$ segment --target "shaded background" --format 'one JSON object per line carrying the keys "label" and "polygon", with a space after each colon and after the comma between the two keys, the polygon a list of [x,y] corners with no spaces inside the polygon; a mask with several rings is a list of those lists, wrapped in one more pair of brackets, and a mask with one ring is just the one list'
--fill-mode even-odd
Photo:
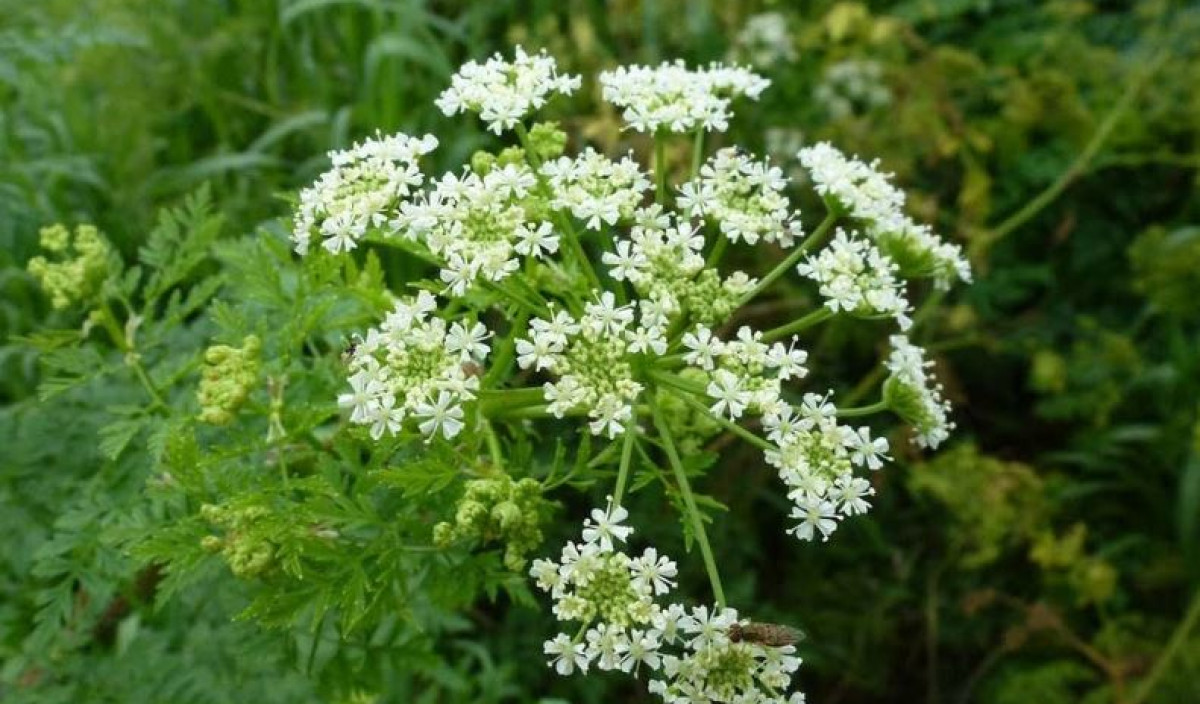
{"label": "shaded background", "polygon": [[[587,74],[619,64],[670,59],[752,61],[774,83],[759,103],[743,103],[723,144],[742,144],[795,170],[795,150],[820,139],[881,163],[910,194],[912,213],[967,249],[978,280],[957,292],[927,330],[960,427],[949,448],[924,459],[893,437],[901,461],[877,477],[878,509],[843,526],[829,544],[799,545],[781,533],[782,503],[751,449],[732,449],[705,482],[732,509],[715,524],[713,537],[732,602],[806,631],[800,682],[813,702],[1200,702],[1200,636],[1194,592],[1200,572],[1200,213],[1197,172],[1200,163],[1200,10],[1185,2],[914,0],[907,2],[390,2],[382,0],[94,0],[0,1],[0,336],[6,340],[40,325],[52,312],[24,270],[40,226],[53,222],[94,222],[130,257],[162,208],[207,183],[229,229],[240,234],[289,211],[283,198],[324,169],[325,154],[377,129],[437,133],[434,169],[447,169],[493,141],[472,119],[445,120],[431,104],[461,62],[518,44],[550,50],[565,70]],[[138,605],[133,633],[54,650],[30,634],[42,590],[57,588],[50,566],[78,505],[103,492],[137,492],[143,478],[110,473],[98,484],[86,453],[72,452],[95,436],[34,403],[38,371],[30,348],[7,342],[0,349],[0,525],[4,534],[0,559],[0,698],[33,701],[344,701],[449,701],[650,701],[621,677],[560,681],[543,667],[539,654],[547,615],[529,608],[481,602],[418,662],[406,651],[363,653],[394,663],[383,669],[306,662],[297,633],[265,633],[229,619],[239,595],[181,612]],[[616,114],[585,89],[560,110],[574,139],[613,151],[630,147]],[[873,360],[872,341],[835,325],[815,344],[814,359],[847,378]],[[34,444],[37,423],[64,431],[58,452]],[[101,549],[75,559],[104,561]]]}

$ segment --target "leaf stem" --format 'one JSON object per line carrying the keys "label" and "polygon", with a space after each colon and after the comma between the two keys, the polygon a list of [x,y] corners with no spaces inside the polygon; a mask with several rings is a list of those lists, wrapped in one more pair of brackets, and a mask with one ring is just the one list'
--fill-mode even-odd
{"label": "leaf stem", "polygon": [[888,410],[888,405],[886,401],[881,399],[875,403],[867,406],[844,408],[838,409],[837,414],[838,417],[858,417],[872,414]]}
{"label": "leaf stem", "polygon": [[1162,51],[1159,55],[1147,62],[1139,73],[1133,77],[1084,148],[1059,177],[1019,210],[977,238],[973,253],[978,257],[982,256],[997,242],[1026,223],[1056,199],[1071,183],[1084,174],[1088,165],[1097,155],[1135,99],[1168,56],[1168,52]]}
{"label": "leaf stem", "polygon": [[154,406],[163,408],[165,411],[169,408],[160,392],[150,378],[145,368],[141,363],[137,352],[130,344],[107,301],[101,301],[100,306],[102,323],[115,344],[123,354],[126,365],[130,367],[150,397]]}
{"label": "leaf stem", "polygon": [[773,444],[721,415],[712,413],[710,409],[692,397],[697,393],[697,389],[688,387],[685,380],[675,378],[668,375],[654,374],[656,378],[665,385],[671,387],[672,391],[682,391],[690,395],[678,393],[672,394],[699,412],[702,412],[729,431],[765,451],[774,451],[778,449]]}
{"label": "leaf stem", "polygon": [[726,600],[713,554],[699,511],[682,463],[678,455],[671,431],[663,419],[660,405],[656,402],[651,405],[655,423],[684,501],[694,534],[699,545],[704,563],[718,608],[724,609]]}
{"label": "leaf stem", "polygon": [[691,167],[691,179],[695,179],[699,172],[703,158],[705,131],[701,128],[696,130],[693,142],[692,160]]}
{"label": "leaf stem", "polygon": [[772,342],[804,330],[823,321],[828,319],[834,315],[833,311],[823,306],[792,322],[765,332],[762,337],[764,342]]}
{"label": "leaf stem", "polygon": [[792,267],[796,265],[803,255],[822,241],[839,217],[840,213],[835,207],[829,207],[827,215],[812,234],[802,242],[782,261],[763,278],[755,286],[751,291],[744,295],[738,303],[739,307],[750,301],[765,290]]}
{"label": "leaf stem", "polygon": [[627,485],[633,451],[638,430],[635,413],[629,421],[626,428],[616,483],[613,494],[613,507],[620,506]]}

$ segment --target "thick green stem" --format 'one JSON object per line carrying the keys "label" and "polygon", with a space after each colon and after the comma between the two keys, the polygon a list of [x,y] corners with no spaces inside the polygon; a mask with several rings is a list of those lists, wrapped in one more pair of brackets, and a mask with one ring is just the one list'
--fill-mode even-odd
{"label": "thick green stem", "polygon": [[503,457],[499,441],[494,429],[489,421],[484,416],[481,420],[483,429],[491,460],[496,469],[503,469]]}
{"label": "thick green stem", "polygon": [[772,342],[802,331],[827,319],[834,315],[833,311],[823,306],[792,322],[765,332],[762,338],[764,342]]}
{"label": "thick green stem", "polygon": [[690,178],[695,179],[699,172],[703,158],[705,133],[703,129],[698,129],[695,134],[693,142],[692,160]]}
{"label": "thick green stem", "polygon": [[479,392],[480,411],[487,417],[495,417],[499,415],[506,415],[507,411],[544,403],[544,390],[540,387],[524,387],[516,389],[497,389],[483,390]]}
{"label": "thick green stem", "polygon": [[702,519],[683,466],[677,452],[673,437],[669,427],[663,419],[660,407],[656,398],[653,407],[654,421],[663,443],[664,448],[681,492],[697,543],[699,544],[702,556],[718,608],[724,609],[726,602],[715,560]]}
{"label": "thick green stem", "polygon": [[636,421],[636,414],[627,422],[616,484],[614,489],[612,502],[614,507],[620,506],[627,485],[633,451],[635,445],[638,428]]}
{"label": "thick green stem", "polygon": [[838,211],[831,207],[826,216],[813,233],[801,243],[778,265],[756,284],[756,286],[741,299],[737,305],[741,306],[748,302],[764,291],[779,278],[798,263],[802,256],[821,242],[832,228],[839,217]]}

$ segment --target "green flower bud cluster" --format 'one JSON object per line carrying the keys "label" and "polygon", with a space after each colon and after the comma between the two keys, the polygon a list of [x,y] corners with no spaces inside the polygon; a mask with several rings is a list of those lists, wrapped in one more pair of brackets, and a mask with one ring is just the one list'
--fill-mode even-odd
{"label": "green flower bud cluster", "polygon": [[613,626],[627,626],[644,622],[649,601],[637,593],[631,581],[628,557],[621,553],[606,553],[598,556],[599,563],[596,567],[592,577],[586,584],[578,587],[575,597],[579,602],[581,612],[576,619],[588,624],[596,620]]}
{"label": "green flower bud cluster", "polygon": [[731,643],[723,647],[704,649],[696,655],[696,662],[706,674],[705,683],[712,691],[721,695],[723,700],[730,701],[740,692],[752,689],[754,685],[754,673],[758,667],[753,646],[745,643]]}
{"label": "green flower bud cluster", "polygon": [[454,522],[441,522],[434,527],[434,543],[442,548],[458,542],[471,540],[483,543],[497,542],[506,544],[504,563],[510,570],[519,571],[524,568],[527,554],[540,546],[543,536],[540,525],[551,504],[542,497],[541,484],[528,477],[515,482],[508,474],[500,474],[495,477],[468,481],[463,495],[457,505]]}
{"label": "green flower bud cluster", "polygon": [[256,383],[260,365],[261,342],[257,336],[251,335],[244,338],[241,349],[225,345],[216,345],[206,349],[204,357],[205,365],[197,395],[201,409],[198,418],[201,422],[219,426],[228,425],[244,402]]}
{"label": "green flower bud cluster", "polygon": [[39,234],[41,247],[46,252],[54,256],[55,262],[40,255],[28,261],[27,268],[50,298],[54,308],[63,309],[73,304],[87,301],[96,295],[104,281],[115,268],[112,249],[98,229],[91,225],[78,225],[73,236],[63,224],[57,224],[42,229]]}
{"label": "green flower bud cluster", "polygon": [[527,144],[533,155],[543,162],[560,156],[564,153],[567,142],[567,135],[554,122],[542,122],[534,125],[529,131],[527,139]]}
{"label": "green flower bud cluster", "polygon": [[732,313],[739,307],[741,298],[752,286],[748,278],[743,274],[736,272],[722,282],[716,269],[706,268],[693,280],[682,280],[675,282],[673,287],[677,298],[690,313],[695,321],[705,325],[711,325],[728,320]]}
{"label": "green flower bud cluster", "polygon": [[497,154],[480,150],[473,153],[470,160],[471,171],[483,177],[495,169],[502,169],[507,166],[527,166],[525,152],[521,147],[511,146],[503,149]]}
{"label": "green flower bud cluster", "polygon": [[260,506],[241,507],[237,508],[207,504],[200,509],[201,517],[223,530],[224,536],[210,535],[201,540],[201,546],[211,552],[220,552],[235,575],[242,578],[254,578],[268,573],[274,568],[276,546],[271,541],[256,534],[254,527],[269,515],[267,509]]}
{"label": "green flower bud cluster", "polygon": [[[667,424],[670,428],[681,455],[690,456],[700,452],[706,443],[721,432],[723,428],[710,413],[700,411],[674,394],[661,394],[657,397]],[[687,367],[679,371],[678,375],[693,384],[702,386],[708,383],[708,375],[702,370],[692,367]]]}

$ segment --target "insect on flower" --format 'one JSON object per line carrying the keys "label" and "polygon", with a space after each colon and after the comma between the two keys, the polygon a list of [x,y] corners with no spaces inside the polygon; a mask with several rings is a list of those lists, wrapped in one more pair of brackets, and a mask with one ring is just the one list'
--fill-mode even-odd
{"label": "insect on flower", "polygon": [[777,624],[753,622],[747,622],[743,624],[732,624],[727,631],[731,642],[745,642],[772,647],[780,647],[794,645],[805,638],[804,633],[797,629],[789,626]]}

